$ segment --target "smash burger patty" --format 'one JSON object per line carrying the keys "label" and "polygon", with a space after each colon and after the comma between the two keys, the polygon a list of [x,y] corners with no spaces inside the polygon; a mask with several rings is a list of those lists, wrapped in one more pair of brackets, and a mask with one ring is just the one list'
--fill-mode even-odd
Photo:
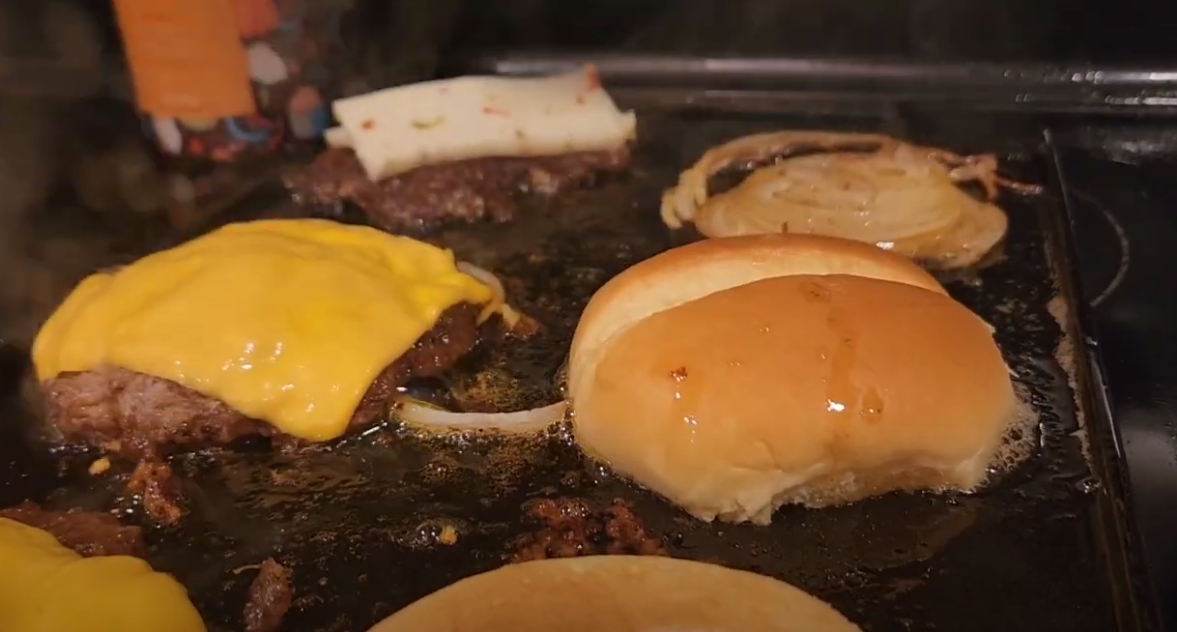
{"label": "smash burger patty", "polygon": [[287,178],[287,185],[304,201],[330,205],[342,199],[357,204],[375,224],[387,230],[423,229],[447,220],[510,220],[516,209],[514,194],[521,190],[540,195],[553,195],[569,187],[590,182],[597,174],[626,168],[637,125],[635,113],[620,111],[590,65],[572,71],[545,77],[460,77],[405,85],[337,100],[332,108],[339,125],[324,134],[330,148],[309,167]]}
{"label": "smash burger patty", "polygon": [[353,150],[346,148],[332,148],[319,155],[309,166],[289,173],[284,178],[286,185],[303,203],[330,206],[340,201],[348,201],[359,207],[374,225],[389,231],[424,229],[448,221],[475,221],[484,219],[499,222],[511,221],[518,206],[514,197],[522,191],[542,196],[551,196],[572,188],[589,184],[601,174],[624,171],[629,164],[630,148],[624,146],[611,151],[579,152],[553,156],[480,158],[420,167],[404,174],[377,181],[368,178]]}
{"label": "smash burger patty", "polygon": [[[66,441],[102,445],[116,452],[136,456],[152,456],[170,447],[187,448],[225,444],[244,436],[281,434],[270,424],[244,415],[223,402],[172,381],[112,366],[106,366],[94,370],[62,374],[42,386],[47,419]],[[351,429],[366,427],[380,420],[398,387],[415,378],[437,375],[454,364],[480,341],[478,318],[481,306],[463,303],[445,311],[433,328],[379,375],[367,390],[349,423]]]}
{"label": "smash burger patty", "polygon": [[369,228],[318,220],[273,220],[231,225],[171,250],[157,253],[117,271],[97,274],[82,282],[41,329],[32,352],[50,423],[67,441],[91,443],[127,455],[150,456],[171,447],[189,448],[226,443],[244,435],[257,434],[314,442],[331,440],[378,419],[399,386],[416,376],[436,375],[476,345],[481,332],[496,330],[502,301],[491,288],[457,269],[452,252]]}

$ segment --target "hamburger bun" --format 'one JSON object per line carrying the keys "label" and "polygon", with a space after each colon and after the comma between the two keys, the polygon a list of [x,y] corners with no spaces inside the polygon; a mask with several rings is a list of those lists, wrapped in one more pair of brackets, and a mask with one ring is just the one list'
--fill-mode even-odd
{"label": "hamburger bun", "polygon": [[465,579],[423,598],[374,626],[369,632],[615,632],[861,632],[858,628],[827,604],[790,585],[768,577],[709,564],[662,557],[598,556],[542,560],[512,565]]}
{"label": "hamburger bun", "polygon": [[574,436],[584,452],[705,520],[769,522],[776,508],[789,503],[817,506],[845,503],[894,490],[941,489],[971,490],[980,484],[1018,405],[1008,371],[987,323],[950,297],[934,279],[909,260],[866,243],[804,235],[767,235],[706,240],[672,250],[627,269],[594,295],[579,322],[570,353],[568,390],[574,408]]}

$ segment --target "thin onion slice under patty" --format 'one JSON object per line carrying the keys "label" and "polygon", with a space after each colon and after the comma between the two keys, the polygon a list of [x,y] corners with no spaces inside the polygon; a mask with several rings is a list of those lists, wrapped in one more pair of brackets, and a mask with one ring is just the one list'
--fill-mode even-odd
{"label": "thin onion slice under patty", "polygon": [[563,420],[568,409],[567,402],[560,402],[542,407],[522,411],[501,413],[476,413],[472,412],[460,413],[448,411],[410,398],[404,398],[397,401],[394,413],[397,418],[411,427],[439,432],[490,431],[513,434],[534,433],[545,429]]}

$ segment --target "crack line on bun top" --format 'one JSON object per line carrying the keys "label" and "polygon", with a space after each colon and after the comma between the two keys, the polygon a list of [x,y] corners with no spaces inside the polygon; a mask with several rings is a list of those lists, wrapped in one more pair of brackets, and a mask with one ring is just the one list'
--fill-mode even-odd
{"label": "crack line on bun top", "polygon": [[382,420],[399,387],[412,378],[435,375],[451,366],[484,339],[511,325],[519,316],[506,305],[501,285],[489,272],[456,262],[452,251],[371,228],[300,218],[232,224],[169,250],[158,252],[122,268],[94,274],[80,283],[42,327],[32,349],[49,424],[68,442],[90,444],[133,457],[153,457],[169,450],[221,445],[251,434],[321,443]]}
{"label": "crack line on bun top", "polygon": [[928,273],[906,258],[857,241],[805,235],[760,235],[706,240],[676,248],[633,266],[603,286],[590,300],[577,327],[570,352],[568,385],[575,441],[588,456],[705,520],[770,522],[774,510],[787,503],[816,507],[846,503],[897,490],[973,491],[984,482],[1010,426],[1025,416],[990,325],[957,301]]}

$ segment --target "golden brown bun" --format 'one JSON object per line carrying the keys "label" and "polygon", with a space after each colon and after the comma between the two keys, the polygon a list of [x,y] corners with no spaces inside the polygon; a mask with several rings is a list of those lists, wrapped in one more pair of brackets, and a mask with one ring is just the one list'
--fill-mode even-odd
{"label": "golden brown bun", "polygon": [[796,275],[848,274],[901,282],[945,293],[934,277],[905,258],[865,243],[814,235],[756,235],[703,240],[670,250],[625,270],[597,291],[582,314],[572,345],[571,356],[587,360],[615,333],[650,315],[728,288],[766,278]]}
{"label": "golden brown bun", "polygon": [[855,626],[827,604],[788,584],[760,575],[697,562],[660,557],[600,556],[536,561],[512,565],[466,579],[423,598],[374,626],[369,632],[829,632],[861,632]]}
{"label": "golden brown bun", "polygon": [[775,508],[790,502],[814,506],[842,503],[897,489],[951,488],[971,489],[980,484],[1017,406],[1009,373],[988,326],[907,259],[865,244],[807,236],[774,235],[710,240],[670,251],[633,267],[602,288],[587,306],[574,339],[569,365],[569,392],[573,403],[575,436],[582,450],[701,518],[768,523]]}

